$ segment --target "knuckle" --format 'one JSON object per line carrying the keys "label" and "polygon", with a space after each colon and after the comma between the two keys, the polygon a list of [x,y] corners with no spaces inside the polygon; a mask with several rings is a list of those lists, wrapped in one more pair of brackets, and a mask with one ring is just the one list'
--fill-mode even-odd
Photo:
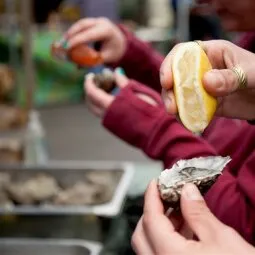
{"label": "knuckle", "polygon": [[223,238],[224,236],[224,238],[234,236],[236,235],[236,231],[232,228],[228,226],[222,224],[222,228],[218,229],[221,237]]}
{"label": "knuckle", "polygon": [[196,207],[195,205],[194,209],[190,210],[189,214],[191,215],[189,216],[195,220],[200,220],[204,218],[207,218],[210,213],[211,215],[211,213],[207,206],[206,206],[204,201],[196,201]]}
{"label": "knuckle", "polygon": [[219,43],[221,43],[224,48],[225,49],[229,49],[229,47],[230,47],[234,44],[230,42],[225,40],[220,40]]}
{"label": "knuckle", "polygon": [[142,223],[144,227],[148,226],[150,224],[151,220],[150,214],[149,216],[148,214],[145,210],[143,217]]}
{"label": "knuckle", "polygon": [[152,221],[153,223],[153,218],[150,213],[151,212],[145,211],[143,215],[142,224],[143,228],[146,230],[148,230],[150,228]]}
{"label": "knuckle", "polygon": [[139,239],[139,235],[138,237],[137,231],[135,231],[132,236],[131,239],[131,246],[134,248],[132,249],[136,249],[137,245],[138,247]]}

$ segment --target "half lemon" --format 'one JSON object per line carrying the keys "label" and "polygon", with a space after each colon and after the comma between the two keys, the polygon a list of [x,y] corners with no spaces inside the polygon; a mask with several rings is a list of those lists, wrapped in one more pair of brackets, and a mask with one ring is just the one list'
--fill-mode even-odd
{"label": "half lemon", "polygon": [[202,83],[202,79],[205,73],[212,69],[211,64],[206,54],[199,44],[195,42],[188,42],[180,45],[176,51],[173,60],[172,69],[174,84],[174,91],[179,117],[182,123],[186,128],[194,133],[202,133],[211,121],[215,113],[217,106],[217,100],[206,92]]}

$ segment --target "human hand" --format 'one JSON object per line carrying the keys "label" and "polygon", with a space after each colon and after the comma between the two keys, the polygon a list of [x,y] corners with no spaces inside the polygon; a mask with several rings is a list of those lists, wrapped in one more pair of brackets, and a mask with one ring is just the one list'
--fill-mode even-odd
{"label": "human hand", "polygon": [[124,54],[126,50],[126,39],[124,35],[121,31],[116,25],[106,18],[86,18],[80,20],[73,25],[66,33],[64,37],[67,41],[68,48],[74,47],[80,44],[89,43],[94,43],[99,42],[101,43],[100,48],[100,52],[103,59],[105,63],[112,63],[116,62],[120,60]]}
{"label": "human hand", "polygon": [[[95,115],[99,117],[103,117],[105,113],[115,98],[115,96],[107,93],[101,89],[96,86],[93,80],[94,78],[94,74],[92,73],[87,75],[85,80],[84,87],[86,96],[86,100],[88,107]],[[121,69],[116,69],[115,74],[115,78],[116,84],[118,88],[122,89],[128,85],[129,81],[129,79],[123,74],[122,73]],[[138,98],[144,101],[149,104],[155,106],[159,104],[153,99],[153,98],[148,95],[141,93],[137,92],[136,95]]]}
{"label": "human hand", "polygon": [[[108,108],[114,100],[115,96],[106,92],[103,90],[97,87],[94,81],[94,73],[90,73],[86,75],[84,85],[85,94],[86,98],[86,102],[88,107],[95,115],[99,117],[103,117]],[[116,85],[121,89],[128,85],[129,80],[128,79],[125,75],[120,72],[117,68],[114,73]]]}
{"label": "human hand", "polygon": [[[202,46],[206,53],[214,69],[207,73],[203,78],[203,83],[206,90],[212,95],[218,98],[218,108],[216,114],[220,116],[250,120],[255,119],[255,55],[227,41],[219,40],[214,40],[208,41],[201,42]],[[167,111],[171,114],[177,114],[177,109],[175,99],[172,89],[173,87],[173,80],[171,71],[171,67],[174,54],[179,45],[177,45],[168,55],[165,59],[161,67],[160,77],[162,88],[162,95]],[[237,66],[241,67],[247,76],[247,88],[243,89],[239,89],[238,77],[231,69]]]}
{"label": "human hand", "polygon": [[[176,218],[170,219],[165,215],[163,205],[160,198],[156,183],[154,180],[149,186],[145,195],[144,213],[137,226],[132,238],[132,245],[137,255],[174,255],[178,254],[185,255],[226,255],[255,254],[255,249],[243,240],[236,231],[220,222],[210,211],[198,190],[193,184],[186,184],[182,190],[181,201],[181,210],[185,224],[191,228],[184,231],[184,227],[180,227],[183,221]],[[199,241],[190,240],[186,237],[187,233],[190,237],[191,229],[197,237]]]}

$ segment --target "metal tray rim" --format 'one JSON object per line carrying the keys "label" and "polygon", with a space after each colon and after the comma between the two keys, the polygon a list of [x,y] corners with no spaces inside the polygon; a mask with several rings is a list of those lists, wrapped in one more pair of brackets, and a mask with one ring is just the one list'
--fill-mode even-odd
{"label": "metal tray rim", "polygon": [[76,239],[52,239],[26,238],[0,238],[0,246],[3,245],[16,245],[14,244],[22,245],[37,244],[43,244],[47,245],[48,244],[52,245],[69,246],[76,246],[83,247],[90,250],[91,251],[91,255],[99,255],[103,248],[102,244],[97,242],[84,240]]}
{"label": "metal tray rim", "polygon": [[[109,168],[119,168],[124,171],[120,181],[117,186],[114,194],[112,200],[107,203],[101,205],[87,206],[52,206],[48,207],[44,206],[39,207],[33,206],[22,206],[11,208],[0,208],[0,214],[12,214],[43,215],[67,215],[71,214],[75,215],[80,214],[93,214],[98,216],[111,217],[118,215],[120,212],[126,195],[134,173],[134,167],[133,163],[129,162],[96,161],[50,161],[45,165],[31,166],[19,165],[20,169],[34,169],[34,171],[41,171],[44,169],[54,168],[54,170],[59,170],[70,169],[70,167],[75,168],[75,170],[84,170],[84,167],[89,168],[100,168],[101,171],[105,170],[109,170]],[[14,165],[9,166],[4,166],[4,170],[5,169],[15,169]],[[0,165],[0,170],[3,166],[4,165]]]}

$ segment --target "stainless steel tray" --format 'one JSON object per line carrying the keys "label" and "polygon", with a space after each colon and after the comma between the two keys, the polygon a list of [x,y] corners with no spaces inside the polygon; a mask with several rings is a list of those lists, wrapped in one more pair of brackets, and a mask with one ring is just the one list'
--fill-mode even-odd
{"label": "stainless steel tray", "polygon": [[102,245],[93,242],[80,240],[63,240],[55,239],[57,240],[51,239],[0,239],[0,254],[3,255],[62,255],[99,255],[102,249]]}
{"label": "stainless steel tray", "polygon": [[77,161],[51,161],[46,165],[38,167],[39,166],[26,166],[22,165],[16,166],[0,166],[0,172],[6,171],[15,174],[23,174],[27,175],[36,173],[35,171],[53,175],[57,179],[58,179],[76,176],[76,177],[83,176],[85,172],[89,170],[100,171],[111,171],[122,172],[115,189],[112,199],[108,202],[103,204],[87,206],[41,206],[21,205],[8,208],[0,208],[0,214],[16,214],[39,215],[54,215],[58,214],[61,215],[93,214],[93,215],[109,217],[115,216],[120,213],[125,198],[134,172],[133,164],[120,162],[99,162]]}

